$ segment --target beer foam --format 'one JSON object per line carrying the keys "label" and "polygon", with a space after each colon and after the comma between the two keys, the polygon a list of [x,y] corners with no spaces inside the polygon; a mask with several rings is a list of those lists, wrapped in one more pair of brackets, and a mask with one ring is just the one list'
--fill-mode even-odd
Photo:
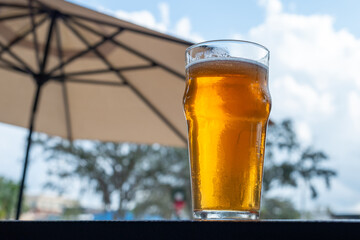
{"label": "beer foam", "polygon": [[260,62],[254,60],[243,58],[236,57],[238,58],[231,57],[228,57],[224,58],[213,58],[203,59],[197,60],[193,62],[186,65],[186,70],[190,67],[194,65],[195,65],[208,62],[218,62],[231,61],[244,63],[244,62],[246,63],[258,65],[258,66],[263,68],[268,71],[268,66]]}

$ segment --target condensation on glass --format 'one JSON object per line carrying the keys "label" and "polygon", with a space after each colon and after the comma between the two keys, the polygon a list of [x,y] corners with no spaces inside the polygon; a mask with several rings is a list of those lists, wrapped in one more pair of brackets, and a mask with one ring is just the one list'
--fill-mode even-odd
{"label": "condensation on glass", "polygon": [[191,46],[186,51],[186,87],[183,100],[188,129],[188,141],[190,158],[194,219],[214,219],[219,220],[234,219],[258,219],[260,206],[266,130],[271,106],[271,99],[268,86],[268,74],[269,52],[265,47],[255,43],[243,41],[222,40],[206,42]]}

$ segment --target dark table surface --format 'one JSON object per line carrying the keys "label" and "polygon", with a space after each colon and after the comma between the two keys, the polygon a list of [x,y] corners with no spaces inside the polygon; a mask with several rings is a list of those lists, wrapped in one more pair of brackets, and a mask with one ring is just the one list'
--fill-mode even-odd
{"label": "dark table surface", "polygon": [[165,239],[169,240],[184,239],[199,239],[203,240],[212,239],[278,239],[334,239],[341,240],[345,239],[360,240],[360,220],[332,221],[276,221],[269,220],[265,221],[244,221],[232,222],[226,221],[220,222],[198,221],[0,221],[0,240],[17,239],[99,239]]}

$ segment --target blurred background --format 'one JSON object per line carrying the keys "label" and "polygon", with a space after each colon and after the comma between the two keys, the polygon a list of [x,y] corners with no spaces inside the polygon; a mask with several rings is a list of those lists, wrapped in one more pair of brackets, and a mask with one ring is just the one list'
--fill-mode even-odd
{"label": "blurred background", "polygon": [[[358,27],[360,2],[354,0],[336,1],[265,0],[253,1],[147,1],[75,0],[71,2],[158,31],[181,38],[194,43],[216,39],[239,39],[259,42],[271,51],[269,84],[273,102],[267,140],[261,218],[307,219],[360,218],[360,184],[358,172],[360,168],[360,124],[360,31]],[[187,148],[163,146],[159,144],[145,145],[78,140],[72,142],[43,134],[35,134],[31,155],[21,219],[46,219],[50,220],[69,219],[103,220],[116,219],[136,220],[145,219],[191,219],[191,200]],[[17,193],[19,187],[28,130],[0,122],[0,219],[14,219]]]}

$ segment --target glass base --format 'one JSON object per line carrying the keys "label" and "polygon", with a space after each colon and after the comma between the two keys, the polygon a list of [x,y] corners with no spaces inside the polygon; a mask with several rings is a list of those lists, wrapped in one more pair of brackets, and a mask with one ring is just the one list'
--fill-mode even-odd
{"label": "glass base", "polygon": [[209,210],[205,210],[201,211],[194,211],[193,215],[196,220],[255,220],[259,219],[259,213],[246,211],[221,211],[213,210],[215,211]]}

